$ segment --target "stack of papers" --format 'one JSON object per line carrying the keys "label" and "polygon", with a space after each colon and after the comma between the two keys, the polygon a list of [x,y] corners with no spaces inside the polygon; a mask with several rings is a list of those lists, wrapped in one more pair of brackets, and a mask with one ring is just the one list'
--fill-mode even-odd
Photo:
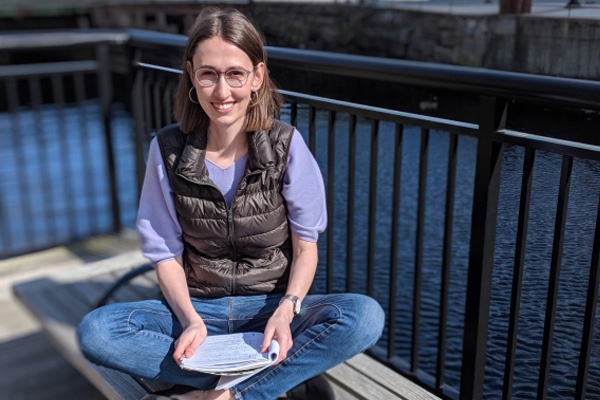
{"label": "stack of papers", "polygon": [[224,335],[207,336],[205,340],[198,348],[192,357],[183,359],[180,368],[222,376],[216,389],[226,389],[248,378],[272,364],[277,360],[279,352],[279,343],[272,339],[269,349],[265,353],[260,352],[264,336],[261,332],[246,332]]}

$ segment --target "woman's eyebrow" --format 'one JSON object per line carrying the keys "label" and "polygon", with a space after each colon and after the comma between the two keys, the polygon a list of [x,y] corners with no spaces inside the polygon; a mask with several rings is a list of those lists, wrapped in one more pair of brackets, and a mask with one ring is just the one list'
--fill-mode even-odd
{"label": "woman's eyebrow", "polygon": [[[196,69],[194,70],[203,69],[209,69],[220,72],[218,71],[221,71],[212,66],[208,65],[201,65],[193,69]],[[243,66],[239,65],[234,65],[236,66],[231,66],[225,69],[224,71],[227,71],[235,69],[241,69],[245,70],[247,69]]]}

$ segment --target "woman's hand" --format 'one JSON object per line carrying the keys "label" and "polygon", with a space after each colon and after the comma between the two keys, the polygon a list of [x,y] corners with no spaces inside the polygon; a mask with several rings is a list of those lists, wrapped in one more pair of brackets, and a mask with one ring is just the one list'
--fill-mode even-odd
{"label": "woman's hand", "polygon": [[268,349],[272,340],[276,340],[279,344],[280,350],[279,355],[274,364],[278,364],[286,358],[288,352],[291,348],[293,344],[293,341],[290,328],[290,324],[294,316],[292,307],[293,303],[285,300],[275,311],[268,321],[264,331],[264,340],[263,340],[261,352],[266,352]]}
{"label": "woman's hand", "polygon": [[183,332],[174,343],[174,352],[173,356],[176,362],[180,364],[183,357],[188,358],[192,356],[198,347],[205,339],[207,335],[207,330],[203,320],[193,307],[188,291],[185,274],[182,265],[182,260],[180,256],[173,260],[168,260],[158,264],[156,268],[158,280],[161,290],[167,301],[183,328]]}
{"label": "woman's hand", "polygon": [[[292,234],[293,257],[287,289],[286,293],[293,294],[301,299],[305,297],[313,281],[317,265],[318,257],[317,244],[303,240],[294,234]],[[293,344],[290,325],[294,316],[294,303],[290,301],[282,301],[267,323],[264,333],[264,340],[262,346],[262,352],[267,351],[272,339],[276,339],[280,346],[280,352],[275,364],[279,363],[285,359]]]}
{"label": "woman's hand", "polygon": [[175,342],[174,345],[174,352],[173,357],[178,364],[180,364],[183,358],[190,358],[194,353],[198,347],[205,339],[207,335],[207,330],[205,324],[201,320],[190,324],[190,325],[185,328],[183,332]]}

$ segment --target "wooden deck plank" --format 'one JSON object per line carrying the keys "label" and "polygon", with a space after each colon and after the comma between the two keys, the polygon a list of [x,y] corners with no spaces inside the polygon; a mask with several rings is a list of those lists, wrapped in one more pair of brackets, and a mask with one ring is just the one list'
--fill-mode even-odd
{"label": "wooden deck plank", "polygon": [[57,349],[50,343],[47,335],[42,332],[38,332],[3,343],[0,347],[0,393],[0,397],[4,399],[74,399],[101,400],[106,399],[87,379],[83,379],[78,371],[58,353]]}
{"label": "wooden deck plank", "polygon": [[[97,305],[99,300],[102,299],[109,289],[111,289],[115,282],[125,274],[112,271],[104,274],[99,274],[77,283],[70,289],[82,299],[90,310]],[[109,298],[110,302],[120,301],[118,302],[134,301],[144,299],[156,298],[159,294],[159,289],[148,280],[140,277],[129,282],[128,284],[121,287]]]}
{"label": "wooden deck plank", "polygon": [[376,382],[402,398],[414,400],[439,400],[439,398],[414,383],[381,363],[366,355],[362,354],[347,361],[346,364],[362,374],[367,375]]}
{"label": "wooden deck plank", "polygon": [[[114,301],[124,302],[127,301],[135,301],[145,299],[155,299],[161,296],[160,290],[156,282],[148,278],[147,275],[155,275],[155,271],[151,270],[142,275],[139,275],[131,280],[127,287],[122,287],[114,293]],[[120,278],[120,276],[116,276],[112,273],[116,280]]]}
{"label": "wooden deck plank", "polygon": [[[0,380],[0,399],[39,399],[53,400],[74,399],[99,400],[106,399],[59,351],[48,335],[43,330],[41,323],[15,295],[13,286],[18,283],[58,274],[70,279],[68,274],[85,265],[83,272],[88,273],[90,263],[116,256],[121,253],[138,251],[138,255],[127,256],[128,259],[137,259],[144,261],[139,252],[139,243],[135,232],[125,230],[121,232],[93,237],[62,246],[12,258],[0,260],[0,356],[2,376],[10,379]],[[42,360],[30,363],[22,360]]]}
{"label": "wooden deck plank", "polygon": [[337,384],[329,379],[329,381],[332,387],[334,392],[335,400],[360,400],[354,395],[343,388],[341,387]]}
{"label": "wooden deck plank", "polygon": [[89,306],[78,298],[78,292],[72,290],[78,286],[76,282],[66,280],[60,283],[51,279],[44,278],[16,285],[14,289],[16,294],[23,302],[37,317],[57,348],[66,359],[73,365],[109,399],[138,399],[148,392],[134,378],[122,373],[93,365],[82,356],[76,336],[76,326],[84,314],[89,310]]}
{"label": "wooden deck plank", "polygon": [[[77,341],[75,328],[81,319],[119,278],[132,269],[146,262],[137,252],[133,252],[71,270],[67,272],[20,283],[14,286],[13,291],[30,310],[35,314],[50,337],[54,345],[69,362],[87,378],[105,396],[110,399],[138,399],[146,393],[148,386],[129,376],[115,371],[93,365],[82,356]],[[337,400],[392,400],[396,399],[419,400],[432,400],[437,398],[395,372],[367,356],[362,354],[332,369],[326,373],[333,385]],[[151,271],[137,277],[116,292],[112,301],[127,301],[145,298],[154,298],[159,294],[155,273]]]}
{"label": "wooden deck plank", "polygon": [[91,279],[95,276],[101,275],[115,271],[120,271],[124,273],[131,269],[148,262],[148,260],[142,256],[140,252],[136,250],[134,251],[130,251],[108,259],[95,262],[71,269],[62,273],[57,273],[52,275],[54,279],[65,282],[82,281],[82,280]]}
{"label": "wooden deck plank", "polygon": [[40,330],[40,325],[20,303],[16,302],[12,299],[0,298],[0,343],[10,341],[18,338],[22,336],[26,336]]}
{"label": "wooden deck plank", "polygon": [[368,376],[363,375],[348,365],[344,363],[333,368],[326,372],[327,377],[346,391],[350,393],[360,400],[373,400],[380,399],[391,400],[404,399],[404,398],[388,390],[384,387],[377,384]]}

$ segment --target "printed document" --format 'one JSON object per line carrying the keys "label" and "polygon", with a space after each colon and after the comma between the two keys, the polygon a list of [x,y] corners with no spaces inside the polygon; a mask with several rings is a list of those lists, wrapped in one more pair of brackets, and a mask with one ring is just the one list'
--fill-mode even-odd
{"label": "printed document", "polygon": [[273,339],[269,348],[264,354],[260,352],[264,335],[258,332],[241,333],[222,335],[207,336],[205,340],[198,348],[192,357],[183,359],[180,368],[222,376],[216,389],[226,389],[248,378],[269,366],[277,359],[279,352],[279,343]]}

